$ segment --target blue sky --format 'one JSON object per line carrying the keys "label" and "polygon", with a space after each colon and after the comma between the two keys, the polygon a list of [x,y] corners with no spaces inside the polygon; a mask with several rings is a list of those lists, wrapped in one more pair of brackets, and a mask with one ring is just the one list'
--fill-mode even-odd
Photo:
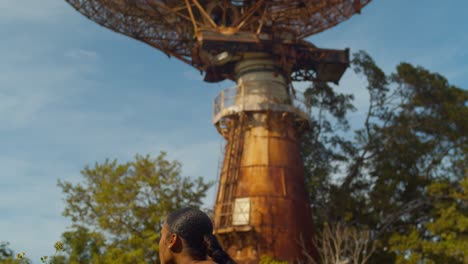
{"label": "blue sky", "polygon": [[[136,153],[156,155],[162,150],[167,151],[170,159],[182,161],[184,176],[204,176],[208,180],[215,180],[222,140],[211,123],[213,99],[221,89],[229,87],[232,83],[210,84],[203,83],[198,72],[175,59],[169,59],[160,52],[144,44],[105,29],[84,18],[62,0],[0,0],[0,233],[0,241],[9,241],[14,251],[23,251],[36,260],[42,255],[53,252],[53,244],[72,222],[61,216],[64,205],[60,190],[56,185],[58,179],[76,182],[80,180],[80,170],[86,165],[101,162],[107,158],[130,161]],[[320,47],[343,49],[350,46],[352,52],[362,49],[368,51],[386,72],[392,71],[397,63],[404,61],[420,65],[443,74],[455,85],[468,88],[468,2],[464,0],[439,1],[435,0],[375,0],[358,15],[336,27],[308,39]],[[358,111],[350,116],[355,127],[361,122],[367,98],[362,81],[348,69],[338,88],[355,94]],[[213,204],[215,188],[206,200],[207,207]]]}

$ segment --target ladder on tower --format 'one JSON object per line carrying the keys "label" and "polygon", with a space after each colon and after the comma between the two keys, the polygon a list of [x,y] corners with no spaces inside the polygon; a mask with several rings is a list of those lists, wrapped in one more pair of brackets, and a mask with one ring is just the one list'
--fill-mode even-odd
{"label": "ladder on tower", "polygon": [[220,186],[223,190],[221,200],[220,228],[223,228],[232,226],[234,205],[234,201],[240,169],[240,165],[243,147],[245,114],[241,112],[236,121],[233,120],[232,126],[230,129],[229,142],[226,146],[226,153],[228,153],[225,171],[225,178],[224,186]]}

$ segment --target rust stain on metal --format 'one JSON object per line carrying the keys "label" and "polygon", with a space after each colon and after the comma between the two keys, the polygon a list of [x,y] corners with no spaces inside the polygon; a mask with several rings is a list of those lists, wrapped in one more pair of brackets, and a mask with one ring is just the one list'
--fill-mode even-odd
{"label": "rust stain on metal", "polygon": [[[224,51],[236,53],[248,52],[269,52],[277,58],[277,62],[292,80],[308,80],[315,79],[337,82],[347,66],[346,54],[341,51],[320,49],[303,40],[307,37],[335,26],[361,11],[371,0],[341,0],[327,1],[305,0],[217,1],[179,0],[65,0],[81,13],[97,23],[114,31],[141,41],[206,73],[205,81],[216,82],[227,78],[235,81],[231,65],[216,65],[211,58]],[[335,72],[331,75],[313,75],[313,71],[326,73]]]}
{"label": "rust stain on metal", "polygon": [[[314,249],[310,242],[313,236],[312,214],[304,183],[303,163],[300,154],[300,122],[307,122],[292,104],[291,95],[287,90],[287,81],[280,73],[274,74],[270,70],[275,63],[264,54],[251,54],[245,61],[241,61],[236,67],[239,85],[234,104],[236,111],[224,112],[216,121],[216,126],[223,126],[227,133],[227,143],[215,210],[215,232],[239,264],[257,263],[261,255],[269,255],[292,263],[304,259],[303,250],[314,255]],[[288,104],[290,112],[275,111],[279,103]],[[304,245],[299,245],[301,237],[306,241]],[[222,113],[222,107],[214,107]]]}
{"label": "rust stain on metal", "polygon": [[[243,0],[227,1],[203,0],[65,0],[86,17],[107,28],[143,42],[198,69],[205,74],[204,82],[217,82],[227,79],[236,81],[236,87],[222,91],[215,101],[213,121],[218,131],[227,141],[215,211],[215,231],[231,254],[240,264],[257,263],[260,255],[267,254],[291,263],[302,258],[301,248],[298,244],[300,235],[309,242],[313,235],[311,213],[304,185],[303,165],[300,155],[299,135],[308,125],[307,104],[301,103],[290,85],[292,81],[338,82],[349,65],[349,50],[321,49],[304,39],[334,26],[358,13],[372,0],[261,0],[257,1]],[[310,243],[306,243],[305,250],[313,253],[314,249]]]}

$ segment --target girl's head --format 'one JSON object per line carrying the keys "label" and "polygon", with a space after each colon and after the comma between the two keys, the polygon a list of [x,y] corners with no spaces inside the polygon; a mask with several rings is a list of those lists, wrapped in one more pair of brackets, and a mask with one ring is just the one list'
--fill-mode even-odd
{"label": "girl's head", "polygon": [[161,237],[159,245],[159,249],[160,259],[162,264],[171,263],[175,263],[175,256],[182,256],[189,257],[194,260],[206,260],[208,256],[214,261],[220,264],[229,263],[235,263],[222,249],[213,233],[213,226],[209,217],[203,212],[197,209],[188,208],[184,208],[171,213],[166,219],[161,232]]}

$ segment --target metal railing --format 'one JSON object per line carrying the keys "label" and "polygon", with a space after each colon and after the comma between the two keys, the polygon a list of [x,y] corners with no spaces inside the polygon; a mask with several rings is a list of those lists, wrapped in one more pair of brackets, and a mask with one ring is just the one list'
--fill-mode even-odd
{"label": "metal railing", "polygon": [[[249,89],[249,93],[245,95],[243,87],[239,85],[222,90],[214,100],[214,105],[213,122],[217,123],[222,117],[234,114],[243,111],[258,111],[267,110],[276,111],[291,112],[305,119],[309,120],[309,109],[302,93],[295,90],[291,87],[289,90],[289,99],[279,99],[285,96],[274,92],[276,89],[267,89],[263,88],[255,89]],[[249,100],[254,96],[256,100]]]}

